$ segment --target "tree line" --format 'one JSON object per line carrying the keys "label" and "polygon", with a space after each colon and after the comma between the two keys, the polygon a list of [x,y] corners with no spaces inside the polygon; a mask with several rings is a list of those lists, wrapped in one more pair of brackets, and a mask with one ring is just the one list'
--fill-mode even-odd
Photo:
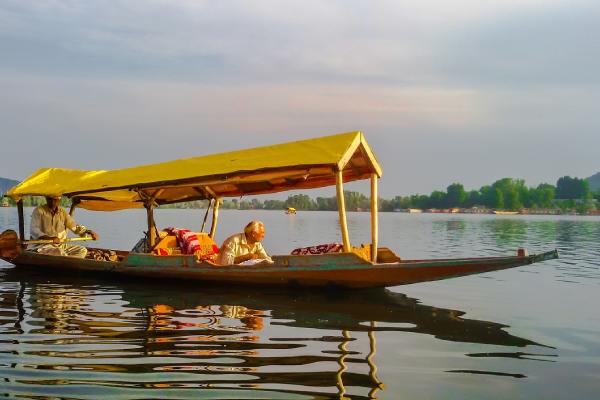
{"label": "tree line", "polygon": [[[536,187],[527,187],[523,179],[506,178],[500,179],[490,185],[486,185],[477,190],[466,191],[462,183],[453,183],[447,187],[445,191],[436,190],[429,195],[417,194],[406,196],[397,196],[392,199],[378,198],[379,211],[391,211],[412,208],[426,209],[469,208],[477,206],[490,209],[517,210],[524,208],[562,208],[566,209],[588,207],[590,203],[585,201],[595,198],[600,201],[600,193],[591,193],[587,180],[567,176],[559,178],[555,186],[544,182]],[[337,210],[337,202],[336,197],[319,197],[315,199],[303,194],[290,195],[286,200],[267,200],[263,202],[256,199],[248,200],[226,200],[221,207],[236,209],[283,209],[291,207],[301,210],[315,210],[332,211]],[[351,191],[344,191],[346,209],[350,211],[370,210],[370,199],[362,193]]]}
{"label": "tree line", "polygon": [[[543,183],[535,187],[527,187],[523,179],[505,178],[498,180],[492,184],[483,186],[478,190],[466,191],[462,183],[453,183],[447,187],[445,191],[435,190],[428,195],[418,194],[406,196],[396,196],[392,199],[378,198],[379,211],[391,211],[412,208],[426,209],[469,208],[477,206],[491,209],[518,210],[524,208],[550,208],[577,209],[590,207],[590,199],[600,200],[600,191],[595,193],[591,192],[587,180],[565,176],[558,179],[556,185]],[[292,207],[298,210],[312,210],[333,211],[337,210],[337,197],[318,197],[314,199],[304,194],[290,195],[286,200],[225,199],[221,205],[222,209],[256,209],[281,210]],[[370,210],[370,198],[359,192],[351,191],[344,191],[345,206],[348,211],[359,211]],[[163,206],[160,208],[206,208],[209,201],[199,201],[185,202]],[[25,197],[24,206],[35,206],[46,203],[42,197]],[[62,205],[68,208],[70,201],[63,196]],[[13,201],[9,199],[9,204],[14,205]]]}

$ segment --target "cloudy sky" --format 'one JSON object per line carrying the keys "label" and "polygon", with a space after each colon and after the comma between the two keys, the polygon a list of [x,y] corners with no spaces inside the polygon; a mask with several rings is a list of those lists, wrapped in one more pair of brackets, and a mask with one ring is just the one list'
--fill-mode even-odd
{"label": "cloudy sky", "polygon": [[364,132],[385,170],[380,190],[382,197],[430,192],[457,181],[472,190],[503,177],[523,178],[530,187],[543,182],[555,183],[560,175],[587,177],[600,171],[600,2],[571,0],[433,1],[281,0],[257,1],[146,0],[142,1],[6,0],[0,1],[0,176],[21,180],[43,165],[87,169],[110,169],[356,130]]}

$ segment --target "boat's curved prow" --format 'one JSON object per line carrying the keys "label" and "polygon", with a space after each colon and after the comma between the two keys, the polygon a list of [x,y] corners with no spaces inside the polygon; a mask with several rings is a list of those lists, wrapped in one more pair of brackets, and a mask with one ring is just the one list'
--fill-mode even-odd
{"label": "boat's curved prow", "polygon": [[533,263],[545,261],[559,258],[559,254],[558,249],[554,249],[554,250],[530,256],[530,260],[532,264]]}

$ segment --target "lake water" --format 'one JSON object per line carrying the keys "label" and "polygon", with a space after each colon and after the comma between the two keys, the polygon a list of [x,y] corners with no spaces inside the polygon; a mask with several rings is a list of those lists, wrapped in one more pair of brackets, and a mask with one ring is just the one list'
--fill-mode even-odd
{"label": "lake water", "polygon": [[[318,291],[232,287],[182,282],[125,281],[87,276],[68,276],[12,267],[0,260],[0,394],[9,398],[128,399],[266,398],[291,399],[349,398],[410,399],[598,399],[600,386],[600,217],[511,216],[381,213],[380,218],[380,244],[391,248],[404,258],[434,258],[512,254],[521,246],[533,253],[559,248],[560,259],[524,267],[450,280],[395,287],[385,290],[337,293]],[[221,212],[217,241],[239,230],[250,219],[263,219],[268,230],[264,245],[271,254],[289,253],[293,247],[340,240],[336,212],[301,212],[291,216],[279,211],[226,211]],[[110,213],[76,212],[76,218],[101,234],[100,246],[129,250],[145,230],[144,210]],[[199,229],[204,210],[157,210],[157,225]],[[349,213],[349,230],[352,244],[370,241],[368,213]],[[16,208],[0,209],[0,230],[16,227]]]}

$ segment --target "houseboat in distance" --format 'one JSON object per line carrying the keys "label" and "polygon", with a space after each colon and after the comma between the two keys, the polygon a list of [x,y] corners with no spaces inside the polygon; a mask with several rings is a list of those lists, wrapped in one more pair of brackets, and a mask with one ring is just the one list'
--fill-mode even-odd
{"label": "houseboat in distance", "polygon": [[493,214],[500,215],[515,215],[519,214],[519,211],[498,210],[497,210],[493,210]]}

